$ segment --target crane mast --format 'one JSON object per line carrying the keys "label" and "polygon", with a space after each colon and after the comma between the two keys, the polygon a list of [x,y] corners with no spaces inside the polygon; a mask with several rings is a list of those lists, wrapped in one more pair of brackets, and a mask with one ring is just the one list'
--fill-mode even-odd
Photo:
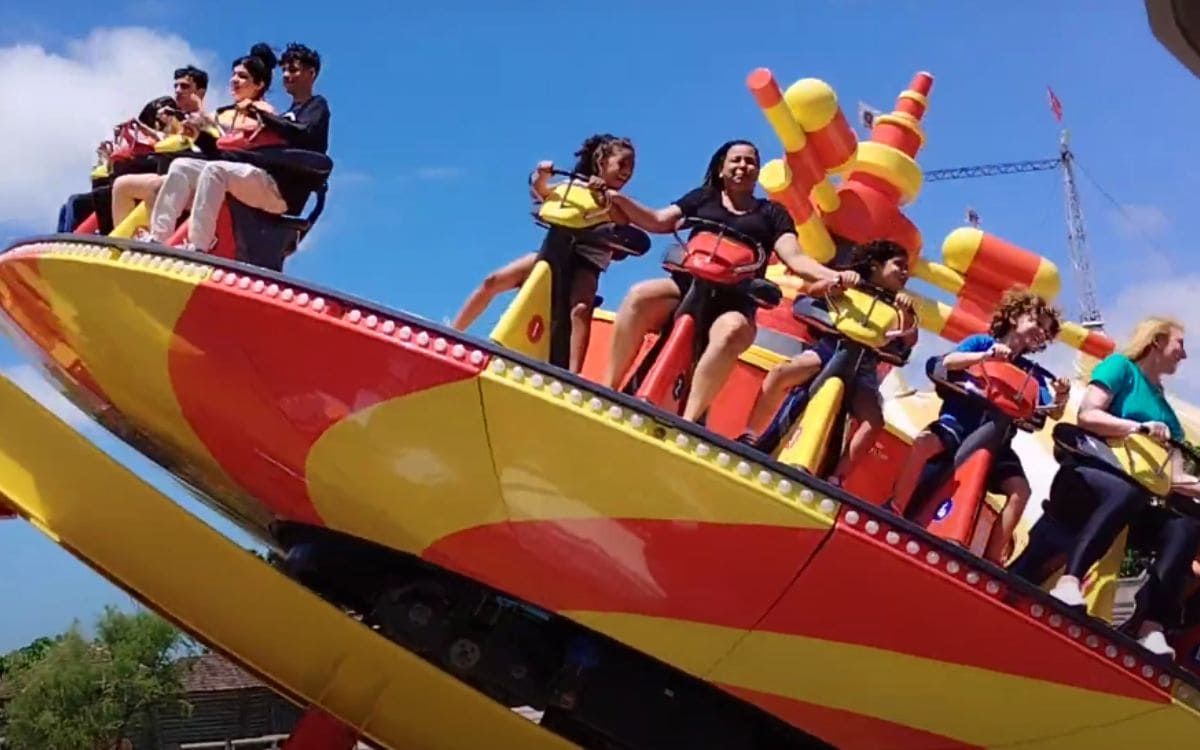
{"label": "crane mast", "polygon": [[[969,166],[927,171],[924,175],[924,182],[933,182],[1048,171],[1054,169],[1062,169],[1067,231],[1067,253],[1078,290],[1079,320],[1086,327],[1099,330],[1103,328],[1103,320],[1099,309],[1094,278],[1092,273],[1084,219],[1075,177],[1074,156],[1069,147],[1069,133],[1064,129],[1059,144],[1059,155],[1054,158]],[[977,224],[979,216],[975,214],[972,224]]]}

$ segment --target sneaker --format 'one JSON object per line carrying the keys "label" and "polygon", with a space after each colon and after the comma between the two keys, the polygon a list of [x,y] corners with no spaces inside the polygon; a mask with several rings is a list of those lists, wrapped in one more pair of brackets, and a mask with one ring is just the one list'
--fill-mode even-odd
{"label": "sneaker", "polygon": [[1051,596],[1070,607],[1082,608],[1086,608],[1086,602],[1078,582],[1066,576],[1059,578],[1056,584],[1049,592]]}
{"label": "sneaker", "polygon": [[1158,630],[1153,630],[1138,640],[1142,646],[1154,654],[1174,659],[1175,655],[1175,651],[1167,641],[1162,631]]}
{"label": "sneaker", "polygon": [[138,227],[131,238],[135,241],[148,243],[154,241],[149,229],[145,227]]}
{"label": "sneaker", "polygon": [[747,431],[742,433],[736,440],[736,442],[746,445],[752,448],[757,448],[758,438],[752,433]]}

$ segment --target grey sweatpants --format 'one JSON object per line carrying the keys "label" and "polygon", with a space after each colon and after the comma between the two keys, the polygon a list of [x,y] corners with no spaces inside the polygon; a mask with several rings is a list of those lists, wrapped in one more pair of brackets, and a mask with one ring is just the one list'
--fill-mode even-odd
{"label": "grey sweatpants", "polygon": [[209,251],[214,243],[217,218],[226,193],[249,206],[273,214],[283,214],[287,209],[275,180],[261,168],[246,163],[179,158],[172,162],[158,194],[150,222],[151,239],[164,243],[174,232],[179,218],[188,202],[192,202],[189,236],[189,242],[196,250]]}

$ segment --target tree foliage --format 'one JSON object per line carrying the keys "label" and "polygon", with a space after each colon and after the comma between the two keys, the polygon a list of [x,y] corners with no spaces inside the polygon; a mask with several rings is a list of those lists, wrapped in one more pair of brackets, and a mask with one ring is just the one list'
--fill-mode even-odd
{"label": "tree foliage", "polygon": [[95,638],[89,640],[77,626],[47,644],[35,642],[40,659],[27,654],[11,665],[4,678],[13,696],[6,708],[6,743],[15,750],[107,750],[114,748],[149,707],[182,700],[182,666],[177,657],[191,645],[171,624],[148,612],[127,614],[109,607],[97,621]]}

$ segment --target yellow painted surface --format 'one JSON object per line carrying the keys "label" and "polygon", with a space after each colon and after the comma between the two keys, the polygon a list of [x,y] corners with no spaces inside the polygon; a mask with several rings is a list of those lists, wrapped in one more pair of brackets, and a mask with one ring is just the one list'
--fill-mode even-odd
{"label": "yellow painted surface", "polygon": [[17,389],[10,381],[0,378],[0,401],[5,417],[0,432],[0,493],[5,501],[88,564],[197,636],[288,691],[298,702],[317,705],[385,747],[393,749],[568,748],[573,745],[541,729],[361,625],[217,533],[120,466]]}
{"label": "yellow painted surface", "polygon": [[[840,414],[840,409],[845,391],[845,384],[840,378],[831,378],[822,383],[807,405],[803,414],[789,434],[784,438],[778,461],[796,466],[813,473],[822,462],[829,447],[828,443],[834,421]],[[799,438],[793,437],[798,430]]]}
{"label": "yellow painted surface", "polygon": [[[491,332],[490,338],[503,347],[544,362],[550,359],[550,333],[552,298],[552,277],[550,264],[541,259],[535,265],[532,271]],[[538,333],[535,341],[530,335],[535,318],[540,318]]]}
{"label": "yellow painted surface", "polygon": [[385,401],[343,419],[323,433],[310,450],[305,467],[311,500],[325,523],[341,531],[416,555],[443,536],[479,525],[504,521],[506,516],[489,453],[487,429],[481,407],[478,379],[472,377]]}

